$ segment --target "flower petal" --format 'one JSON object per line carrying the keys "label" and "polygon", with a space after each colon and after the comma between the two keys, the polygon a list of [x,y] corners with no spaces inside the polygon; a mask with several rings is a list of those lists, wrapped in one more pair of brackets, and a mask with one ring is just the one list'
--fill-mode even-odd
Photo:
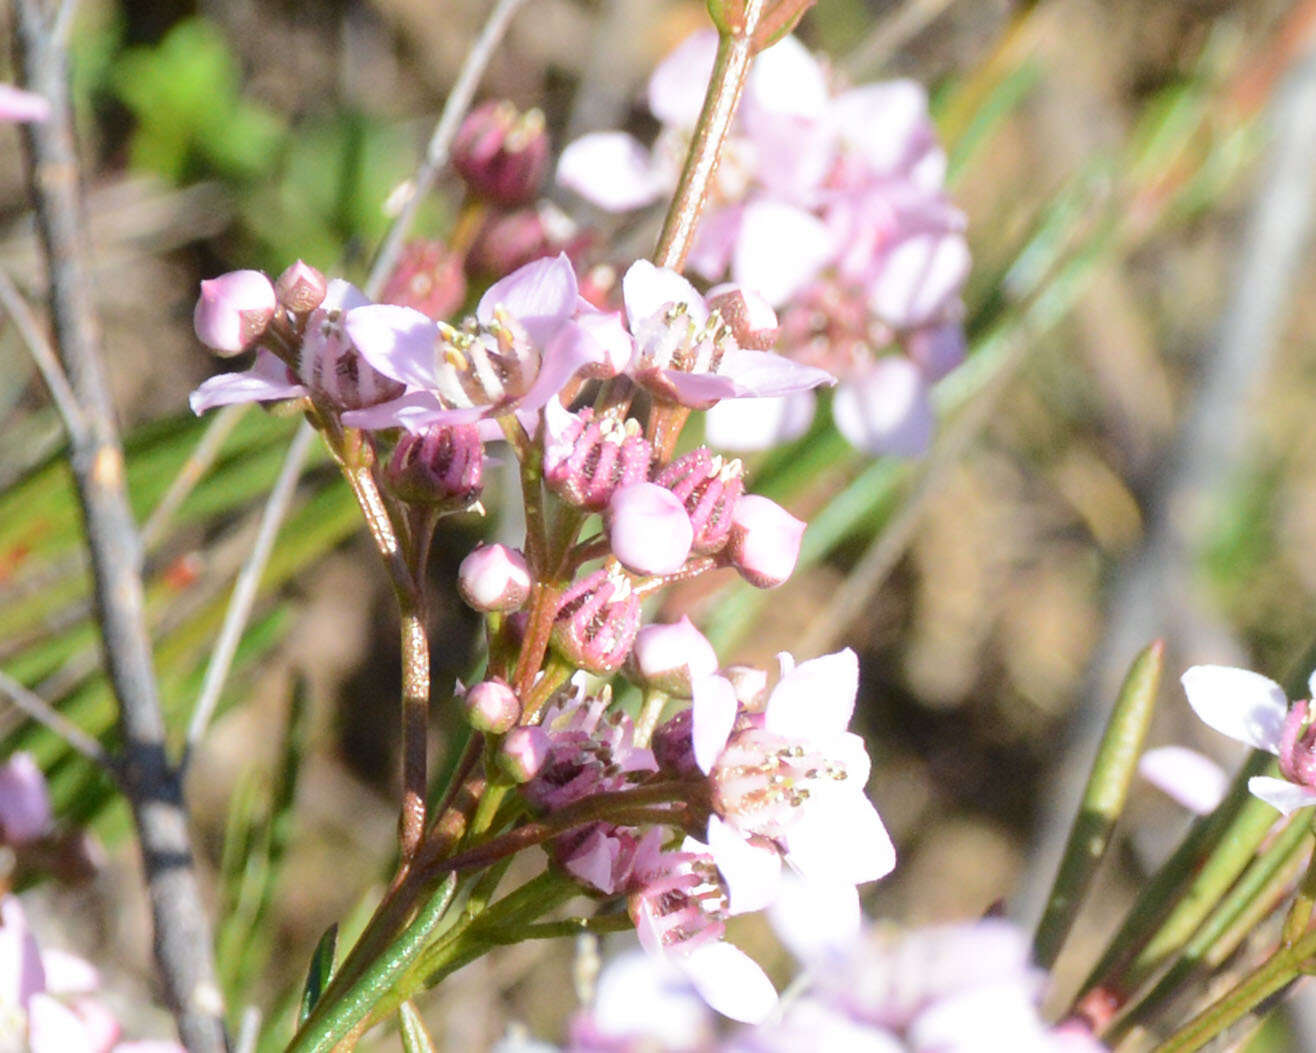
{"label": "flower petal", "polygon": [[713,69],[718,40],[715,30],[707,29],[691,34],[658,64],[651,76],[647,91],[649,108],[661,123],[680,129],[693,128],[701,111],[708,82]]}
{"label": "flower petal", "polygon": [[890,248],[880,263],[869,287],[869,305],[883,321],[897,329],[914,328],[932,323],[945,313],[958,294],[971,266],[968,245],[962,235],[954,231],[918,232],[903,239]]}
{"label": "flower petal", "polygon": [[664,174],[654,163],[651,153],[634,138],[623,132],[600,132],[586,135],[572,142],[563,151],[557,167],[557,181],[595,205],[609,212],[623,212],[641,208],[659,199],[667,189]]}
{"label": "flower petal", "polygon": [[574,314],[578,300],[578,285],[573,267],[564,252],[557,256],[537,260],[523,266],[492,285],[480,299],[476,312],[479,321],[485,325],[493,320],[496,307],[501,307],[524,327],[531,340],[540,347],[545,346],[564,322]]}
{"label": "flower petal", "polygon": [[781,857],[775,848],[753,844],[714,814],[708,821],[708,848],[722,875],[728,891],[728,910],[733,915],[761,910],[773,903],[778,896],[782,881]]}
{"label": "flower petal", "polygon": [[365,429],[403,428],[417,434],[436,423],[467,423],[476,418],[483,412],[483,408],[471,408],[460,410],[448,410],[431,392],[424,390],[412,390],[396,399],[360,410],[350,411],[342,415],[342,421],[350,427]]}
{"label": "flower petal", "polygon": [[49,101],[44,97],[8,84],[0,84],[0,122],[43,122],[49,118],[51,110]]}
{"label": "flower petal", "polygon": [[1204,815],[1213,811],[1223,798],[1228,787],[1229,777],[1215,761],[1196,751],[1182,746],[1171,745],[1147,751],[1139,761],[1138,771],[1149,782],[1183,806],[1196,814]]}
{"label": "flower petal", "polygon": [[773,352],[738,348],[734,348],[724,353],[718,368],[718,375],[732,379],[735,397],[766,397],[783,396],[837,383],[835,377],[823,369],[802,364]]}
{"label": "flower petal", "polygon": [[372,304],[351,310],[345,317],[344,328],[350,340],[370,366],[385,376],[413,387],[432,389],[438,387],[437,364],[438,327],[432,319],[413,308],[389,304]]}
{"label": "flower petal", "polygon": [[779,893],[769,909],[769,919],[776,934],[800,961],[810,963],[834,954],[841,954],[854,947],[862,928],[863,920],[856,886],[847,883],[807,881],[795,874],[787,873],[782,880]]}
{"label": "flower petal", "polygon": [[715,941],[696,948],[688,954],[673,957],[673,961],[686,975],[710,1007],[731,1019],[747,1023],[760,1023],[772,1013],[777,1003],[777,994],[771,982],[758,964],[737,947],[724,941]]}
{"label": "flower petal", "polygon": [[0,839],[11,845],[18,846],[42,837],[50,830],[53,821],[51,801],[44,777],[31,754],[24,751],[15,753],[0,769]]}
{"label": "flower petal", "polygon": [[74,1012],[49,995],[37,994],[31,998],[28,1008],[29,1053],[98,1053],[93,1048],[86,1030]]}
{"label": "flower petal", "polygon": [[1316,805],[1316,791],[1295,784],[1283,779],[1264,776],[1256,776],[1249,779],[1248,788],[1253,795],[1269,804],[1286,816],[1299,809]]}
{"label": "flower petal", "polygon": [[306,389],[294,381],[287,366],[272,353],[259,349],[252,367],[246,371],[224,374],[213,377],[202,383],[189,397],[189,404],[193,412],[199,415],[214,407],[247,402],[261,402],[306,396]]}
{"label": "flower petal", "polygon": [[737,399],[721,401],[709,409],[705,418],[705,441],[715,448],[740,452],[766,449],[795,440],[807,431],[814,415],[815,397],[808,392],[798,392],[787,396]]}
{"label": "flower petal", "polygon": [[786,859],[806,880],[857,884],[882,878],[896,866],[896,855],[894,846],[874,806],[861,791],[830,796],[825,808],[815,808],[790,827],[786,834]]}
{"label": "flower petal", "polygon": [[918,456],[927,450],[935,425],[928,385],[920,370],[904,357],[889,356],[879,360],[864,371],[845,380],[839,385],[832,404],[833,418],[838,430],[857,449],[876,455]]}
{"label": "flower petal", "polygon": [[670,269],[657,267],[647,260],[638,260],[630,266],[623,277],[622,288],[627,318],[633,333],[636,326],[648,320],[671,305],[679,305],[685,308],[696,325],[702,325],[709,314],[703,299],[689,281]]}
{"label": "flower petal", "polygon": [[838,652],[806,661],[785,672],[773,690],[765,710],[765,729],[771,733],[789,739],[814,740],[835,737],[845,732],[853,712],[858,684],[859,669],[857,656],[852,649],[846,648]]}
{"label": "flower petal", "polygon": [[819,273],[833,254],[833,236],[824,222],[803,209],[775,200],[760,200],[745,208],[732,260],[732,275],[735,282],[761,295],[773,306],[784,304]]}
{"label": "flower petal", "polygon": [[1191,667],[1180,677],[1188,700],[1197,716],[1216,731],[1256,748],[1277,754],[1289,705],[1283,689],[1273,681],[1253,671],[1230,667],[1204,665]]}
{"label": "flower petal", "polygon": [[692,682],[692,742],[696,762],[705,774],[710,772],[727,741],[736,717],[738,705],[733,685],[723,677],[714,675],[698,678]]}

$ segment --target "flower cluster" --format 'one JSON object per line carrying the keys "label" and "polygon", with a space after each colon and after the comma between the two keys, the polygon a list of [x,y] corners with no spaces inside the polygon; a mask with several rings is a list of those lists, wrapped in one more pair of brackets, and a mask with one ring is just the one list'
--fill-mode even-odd
{"label": "flower cluster", "polygon": [[[891,81],[833,92],[826,70],[791,36],[761,54],[753,67],[690,265],[711,282],[729,274],[738,285],[759,295],[781,312],[780,347],[794,359],[826,368],[841,379],[832,410],[837,427],[854,446],[872,453],[918,454],[925,448],[934,427],[928,386],[960,362],[964,351],[959,294],[970,264],[962,216],[943,191],[946,162],[930,120],[924,90],[912,81]],[[606,210],[625,211],[655,201],[673,187],[716,50],[716,34],[700,32],[686,41],[659,66],[649,82],[648,105],[663,127],[650,151],[622,132],[587,135],[566,147],[557,170],[559,181]],[[717,405],[706,423],[711,443],[729,449],[751,449],[799,436],[812,418],[812,395],[802,392],[749,403]]]}

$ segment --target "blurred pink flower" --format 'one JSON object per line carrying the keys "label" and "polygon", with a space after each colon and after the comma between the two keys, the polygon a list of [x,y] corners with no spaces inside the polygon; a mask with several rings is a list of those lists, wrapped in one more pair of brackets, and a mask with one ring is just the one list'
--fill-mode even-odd
{"label": "blurred pink flower", "polygon": [[38,839],[48,833],[52,826],[52,807],[44,777],[31,754],[19,751],[0,767],[0,844],[19,846]]}
{"label": "blurred pink flower", "polygon": [[1195,750],[1183,746],[1171,745],[1147,751],[1139,760],[1138,771],[1145,779],[1184,807],[1199,815],[1205,815],[1214,810],[1224,797],[1229,783],[1229,777],[1219,764]]}
{"label": "blurred pink flower", "polygon": [[49,118],[51,110],[49,102],[44,97],[8,84],[0,84],[0,122],[44,122]]}

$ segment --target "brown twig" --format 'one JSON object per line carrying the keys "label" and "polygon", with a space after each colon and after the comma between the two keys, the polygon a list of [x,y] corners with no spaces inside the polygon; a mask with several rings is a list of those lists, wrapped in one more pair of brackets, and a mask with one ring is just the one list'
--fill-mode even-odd
{"label": "brown twig", "polygon": [[123,456],[100,358],[99,332],[87,282],[79,176],[68,94],[67,54],[40,0],[16,0],[18,61],[26,86],[51,102],[51,119],[25,127],[29,172],[49,280],[50,311],[54,323],[56,352],[85,425],[70,434],[70,463],[83,513],[106,665],[118,704],[119,727],[123,741],[122,782],[138,832],[153,923],[155,957],[182,1040],[192,1053],[220,1053],[227,1049],[222,997],[216,981],[211,930],[197,883],[180,780],[166,758],[164,724],[144,617],[140,540],[126,494]]}

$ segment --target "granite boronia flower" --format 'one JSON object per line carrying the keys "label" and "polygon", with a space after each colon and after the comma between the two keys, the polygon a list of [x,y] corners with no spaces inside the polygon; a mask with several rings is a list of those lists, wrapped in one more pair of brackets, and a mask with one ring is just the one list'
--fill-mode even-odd
{"label": "granite boronia flower", "polygon": [[695,760],[711,781],[714,813],[707,828],[710,849],[729,885],[733,913],[758,909],[771,903],[780,891],[782,861],[805,878],[839,888],[841,895],[856,896],[855,885],[883,877],[895,866],[895,850],[877,811],[864,793],[870,766],[863,738],[846,730],[853,711],[858,681],[858,661],[853,651],[848,649],[798,664],[785,652],[780,656],[781,674],[760,714],[741,711],[733,682],[716,674],[693,683],[692,732]]}
{"label": "granite boronia flower", "polygon": [[[1282,688],[1275,682],[1255,672],[1237,668],[1205,665],[1191,667],[1180,679],[1194,713],[1212,728],[1253,748],[1276,754],[1283,777],[1253,776],[1247,784],[1250,792],[1285,814],[1316,803],[1316,734],[1310,700],[1300,700],[1290,705]],[[1316,696],[1316,672],[1308,683],[1309,691]]]}
{"label": "granite boronia flower", "polygon": [[7,84],[0,84],[0,123],[9,122],[19,123],[44,122],[50,117],[51,109],[49,101],[42,96]]}
{"label": "granite boronia flower", "polygon": [[436,322],[412,308],[383,304],[363,306],[347,314],[346,332],[372,367],[410,389],[399,399],[343,416],[349,426],[369,428],[401,426],[414,431],[436,423],[463,423],[520,412],[528,414],[541,410],[580,369],[607,375],[630,358],[630,341],[617,316],[599,312],[579,296],[575,272],[565,254],[530,263],[492,285],[483,295],[473,316],[459,328]]}

